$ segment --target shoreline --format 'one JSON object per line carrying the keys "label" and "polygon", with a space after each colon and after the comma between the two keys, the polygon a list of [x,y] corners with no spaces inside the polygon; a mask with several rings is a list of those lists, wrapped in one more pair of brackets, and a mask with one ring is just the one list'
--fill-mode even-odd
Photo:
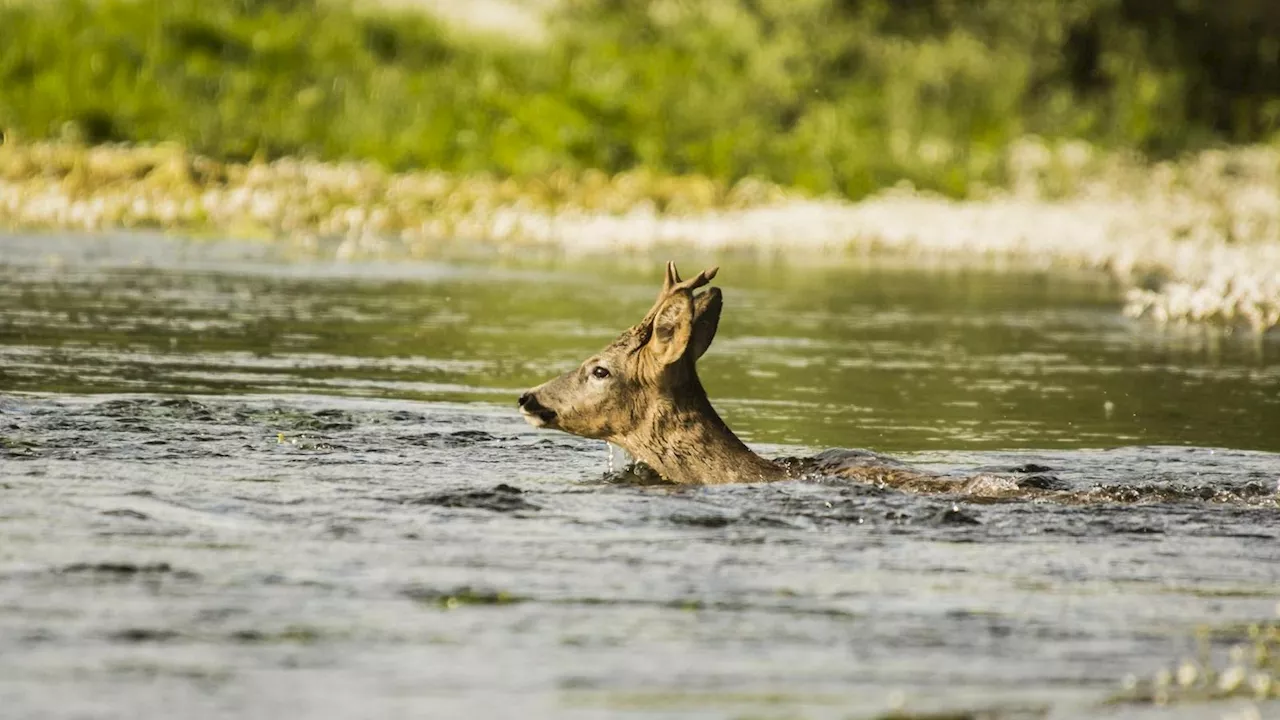
{"label": "shoreline", "polygon": [[702,251],[821,252],[902,256],[930,264],[946,258],[1027,261],[1050,268],[1094,270],[1112,275],[1124,286],[1124,313],[1163,322],[1207,322],[1264,332],[1280,325],[1280,149],[1262,145],[1205,152],[1177,162],[1145,165],[1122,157],[1099,158],[1082,144],[1052,147],[1030,139],[1011,163],[1011,190],[991,190],[972,200],[953,200],[903,187],[889,188],[860,201],[811,197],[764,181],[747,179],[730,186],[702,177],[663,177],[641,170],[612,176],[590,171],[516,180],[425,171],[392,174],[373,164],[284,159],[266,163],[223,163],[190,153],[177,146],[83,146],[66,143],[0,144],[0,229],[11,231],[98,231],[140,229],[272,238],[314,251],[322,240],[336,240],[339,259],[399,253],[420,256],[459,237],[500,249],[541,248],[581,254],[642,251],[668,245]]}

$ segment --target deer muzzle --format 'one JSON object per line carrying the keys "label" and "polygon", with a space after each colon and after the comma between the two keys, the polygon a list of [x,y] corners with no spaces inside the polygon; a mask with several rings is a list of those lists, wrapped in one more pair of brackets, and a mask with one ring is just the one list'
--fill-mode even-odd
{"label": "deer muzzle", "polygon": [[533,391],[522,393],[518,400],[518,405],[522,415],[529,424],[535,427],[546,427],[552,425],[556,417],[556,412],[544,406],[538,399]]}

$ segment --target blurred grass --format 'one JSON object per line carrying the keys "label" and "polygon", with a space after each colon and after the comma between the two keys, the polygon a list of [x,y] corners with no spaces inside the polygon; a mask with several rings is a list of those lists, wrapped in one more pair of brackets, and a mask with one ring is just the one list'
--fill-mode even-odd
{"label": "blurred grass", "polygon": [[612,173],[639,167],[665,174],[699,173],[727,183],[752,175],[807,190],[859,197],[902,180],[956,197],[1008,182],[1006,154],[1019,137],[1082,138],[1105,147],[1165,156],[1222,142],[1273,141],[1280,132],[1280,7],[1265,0],[1224,2],[1132,0],[910,0],[563,0],[548,20],[548,40],[536,46],[447,30],[427,14],[403,11],[365,12],[330,0],[12,0],[0,5],[0,129],[19,138],[142,143],[173,140],[199,153],[226,160],[293,155],[376,161],[393,170],[420,168],[521,177],[592,168]]}

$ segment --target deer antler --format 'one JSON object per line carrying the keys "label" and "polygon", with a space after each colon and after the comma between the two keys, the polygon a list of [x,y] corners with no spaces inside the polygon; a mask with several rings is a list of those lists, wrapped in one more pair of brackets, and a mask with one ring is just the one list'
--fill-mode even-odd
{"label": "deer antler", "polygon": [[663,288],[659,293],[655,302],[642,321],[633,329],[638,335],[641,344],[646,341],[655,319],[665,300],[674,294],[681,292],[692,292],[697,289],[706,286],[716,275],[718,271],[718,266],[707,269],[701,272],[696,276],[688,280],[681,280],[677,269],[673,261],[668,261],[666,268]]}
{"label": "deer antler", "polygon": [[716,275],[718,271],[718,266],[704,270],[695,277],[687,281],[681,281],[678,271],[673,261],[668,261],[666,268],[666,275],[663,289],[658,300],[663,299],[672,293],[682,290],[687,290],[691,291],[707,285]]}
{"label": "deer antler", "polygon": [[654,304],[642,321],[642,325],[650,324],[666,299],[672,295],[684,291],[690,292],[707,285],[716,275],[718,271],[718,266],[707,269],[701,272],[696,276],[688,280],[682,281],[674,262],[670,260],[666,266],[664,284]]}

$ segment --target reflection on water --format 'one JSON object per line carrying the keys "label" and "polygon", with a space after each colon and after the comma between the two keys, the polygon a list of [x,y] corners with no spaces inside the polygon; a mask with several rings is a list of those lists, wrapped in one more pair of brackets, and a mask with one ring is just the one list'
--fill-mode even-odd
{"label": "reflection on water", "polygon": [[[885,450],[1101,447],[1136,444],[1182,444],[1280,450],[1280,335],[1263,338],[1199,328],[1161,328],[1120,317],[1112,288],[1096,280],[1027,272],[931,271],[857,265],[777,268],[729,258],[717,280],[726,293],[726,310],[716,344],[701,364],[705,385],[732,425],[754,442],[829,447],[867,446]],[[653,262],[441,263],[341,265],[319,262],[276,265],[255,249],[159,248],[165,240],[121,239],[102,257],[84,257],[83,239],[7,240],[0,270],[0,388],[47,392],[313,393],[509,404],[515,393],[579,362],[641,316],[657,291],[660,264]],[[161,268],[128,262],[140,254]]]}

